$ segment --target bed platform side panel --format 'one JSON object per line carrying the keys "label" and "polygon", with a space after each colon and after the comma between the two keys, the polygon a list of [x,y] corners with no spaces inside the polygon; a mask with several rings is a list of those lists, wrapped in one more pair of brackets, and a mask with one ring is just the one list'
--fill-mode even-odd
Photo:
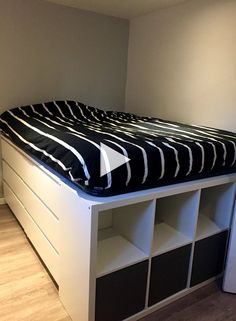
{"label": "bed platform side panel", "polygon": [[95,307],[96,261],[98,214],[92,206],[81,198],[75,191],[64,185],[63,187],[63,198],[61,201],[61,207],[62,211],[60,224],[61,228],[60,265],[60,276],[59,294],[61,300],[73,321],[83,321],[94,320]]}

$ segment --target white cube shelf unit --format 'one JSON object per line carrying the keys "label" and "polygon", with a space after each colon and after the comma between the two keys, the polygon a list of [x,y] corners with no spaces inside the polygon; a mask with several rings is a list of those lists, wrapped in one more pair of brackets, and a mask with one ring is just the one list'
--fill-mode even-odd
{"label": "white cube shelf unit", "polygon": [[[81,306],[72,304],[71,291],[75,293],[79,285],[80,274],[76,273],[70,283],[70,292],[61,290],[62,301],[75,321],[105,321],[136,320],[176,298],[186,294],[191,291],[194,286],[198,287],[206,281],[218,276],[222,273],[224,259],[235,193],[236,174],[222,176],[162,187],[144,191],[104,198],[95,198],[86,196],[90,208],[87,214],[90,218],[87,228],[90,235],[90,252],[86,255],[90,268],[88,287],[89,288],[87,305],[88,309],[81,314]],[[212,268],[208,261],[204,263],[204,254],[208,245],[211,252],[212,265],[217,264],[217,269]],[[210,222],[207,229],[204,220]],[[219,228],[211,229],[211,224]],[[76,295],[77,300],[82,296]],[[195,260],[199,256],[201,260]],[[199,270],[200,274],[195,272]]]}
{"label": "white cube shelf unit", "polygon": [[[173,300],[190,292],[195,285],[199,286],[222,272],[235,195],[236,174],[230,174],[150,189],[111,197],[101,198],[90,196],[32,159],[7,140],[3,138],[2,145],[4,191],[6,201],[16,216],[20,218],[20,222],[57,283],[61,300],[73,321],[107,321],[136,320]],[[33,213],[24,199],[32,199],[44,209],[44,221],[47,214],[56,218],[55,226],[50,227],[42,221],[38,212]],[[57,234],[57,252],[52,248],[53,240],[53,229]],[[27,193],[22,197],[22,185]]]}

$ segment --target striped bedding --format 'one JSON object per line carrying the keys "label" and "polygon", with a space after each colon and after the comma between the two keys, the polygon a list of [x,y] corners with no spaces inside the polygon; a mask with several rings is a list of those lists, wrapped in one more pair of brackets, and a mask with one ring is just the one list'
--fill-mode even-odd
{"label": "striped bedding", "polygon": [[[234,172],[236,172],[236,134],[221,130],[199,126],[189,125],[148,117],[142,117],[128,113],[105,111],[73,101],[55,101],[46,103],[18,107],[4,112],[0,118],[1,132],[27,153],[45,164],[76,184],[85,191],[94,195],[101,196],[113,195],[143,189],[194,179]],[[102,143],[131,159],[130,161],[100,178],[100,143]]]}

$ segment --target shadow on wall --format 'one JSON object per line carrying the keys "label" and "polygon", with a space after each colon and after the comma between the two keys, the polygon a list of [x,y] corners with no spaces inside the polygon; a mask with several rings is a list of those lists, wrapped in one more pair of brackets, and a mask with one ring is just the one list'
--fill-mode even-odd
{"label": "shadow on wall", "polygon": [[236,99],[236,62],[235,58],[236,52],[235,32],[236,28],[236,1],[200,0],[198,1],[189,1],[176,6],[164,9],[143,17],[139,17],[131,21],[128,63],[128,69],[126,99],[126,110],[136,113],[143,114],[145,105],[145,114],[190,123],[196,123],[236,131],[235,121],[236,115],[235,103]]}

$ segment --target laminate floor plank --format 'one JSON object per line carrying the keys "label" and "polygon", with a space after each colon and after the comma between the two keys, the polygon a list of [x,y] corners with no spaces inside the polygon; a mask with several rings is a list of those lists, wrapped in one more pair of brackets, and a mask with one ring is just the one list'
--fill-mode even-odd
{"label": "laminate floor plank", "polygon": [[5,204],[0,207],[0,321],[71,321],[60,301],[58,295],[58,291],[32,248],[25,235],[12,213]]}
{"label": "laminate floor plank", "polygon": [[217,283],[213,282],[212,283],[199,289],[192,293],[182,298],[155,312],[150,315],[139,320],[141,321],[236,321],[236,295],[234,294],[225,293],[220,290],[220,287]]}

